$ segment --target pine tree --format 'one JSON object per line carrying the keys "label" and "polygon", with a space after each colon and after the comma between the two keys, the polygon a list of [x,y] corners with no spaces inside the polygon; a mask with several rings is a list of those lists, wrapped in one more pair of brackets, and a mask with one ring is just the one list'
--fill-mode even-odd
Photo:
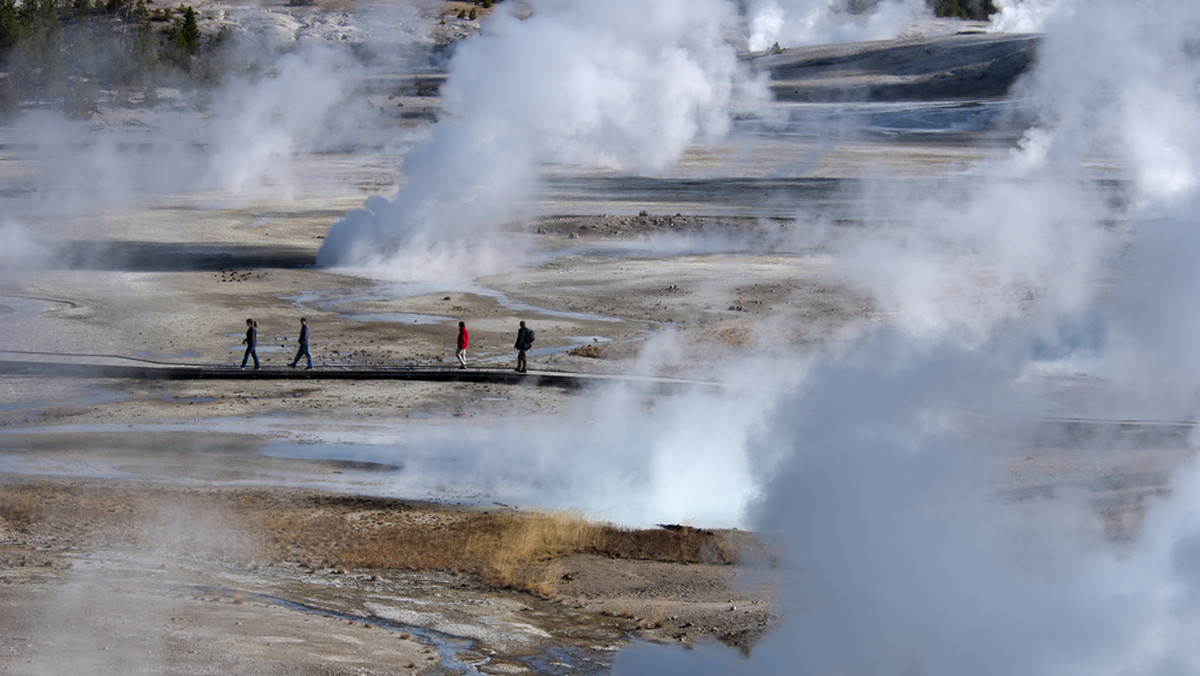
{"label": "pine tree", "polygon": [[0,0],[0,63],[4,63],[6,53],[18,45],[21,39],[22,29],[17,8],[14,0]]}
{"label": "pine tree", "polygon": [[191,6],[186,6],[183,17],[179,27],[180,44],[186,53],[190,56],[195,55],[198,51],[200,46],[201,36],[197,23],[194,11]]}
{"label": "pine tree", "polygon": [[180,7],[182,15],[176,17],[167,33],[167,39],[163,52],[164,57],[168,62],[173,63],[186,73],[193,73],[193,56],[198,52],[200,44],[200,32],[196,22],[194,10],[190,6]]}

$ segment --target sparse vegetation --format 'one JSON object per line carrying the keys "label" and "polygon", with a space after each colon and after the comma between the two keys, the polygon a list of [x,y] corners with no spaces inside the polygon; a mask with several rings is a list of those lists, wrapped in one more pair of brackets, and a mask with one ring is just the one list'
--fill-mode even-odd
{"label": "sparse vegetation", "polygon": [[[130,490],[100,486],[86,487],[9,486],[0,497],[0,525],[27,534],[69,531],[82,543],[135,544],[145,537],[138,526],[164,518],[151,505],[167,494],[172,508],[183,520],[175,530],[185,534],[159,546],[191,548],[210,556],[225,557],[242,566],[290,562],[315,568],[435,570],[475,575],[483,585],[499,589],[516,589],[551,598],[558,576],[554,561],[575,554],[593,554],[607,557],[693,563],[735,563],[739,543],[717,532],[675,525],[651,529],[626,529],[591,521],[573,512],[483,511],[434,507],[392,499],[310,494],[290,497],[278,491],[252,490],[198,492],[163,489]],[[222,533],[214,542],[187,533],[191,530]],[[247,550],[248,542],[261,543]],[[205,515],[202,520],[187,515]]]}
{"label": "sparse vegetation", "polygon": [[282,506],[282,513],[273,513],[263,522],[277,560],[312,559],[309,564],[353,568],[397,568],[451,571],[476,574],[486,586],[521,590],[551,597],[553,583],[546,575],[547,567],[555,558],[588,552],[609,557],[697,563],[702,562],[732,563],[736,557],[732,548],[713,532],[690,529],[630,530],[593,522],[571,512],[502,512],[448,511],[437,524],[405,518],[403,503],[383,500],[382,510],[371,509],[367,520],[330,515],[326,510]]}
{"label": "sparse vegetation", "polygon": [[602,354],[600,346],[596,344],[580,345],[572,349],[568,352],[573,356],[576,356],[588,358],[600,358]]}
{"label": "sparse vegetation", "polygon": [[718,340],[727,345],[738,347],[746,347],[752,344],[751,336],[747,327],[743,324],[726,324],[720,326],[715,329],[715,334]]}
{"label": "sparse vegetation", "polygon": [[639,346],[635,343],[611,343],[597,343],[587,344],[575,347],[568,351],[569,355],[587,358],[602,359],[611,359],[618,360],[635,358],[639,352]]}
{"label": "sparse vegetation", "polygon": [[452,16],[460,20],[469,20],[473,21],[483,18],[486,14],[496,3],[491,0],[465,0],[444,3],[442,11],[443,22],[447,16]]}
{"label": "sparse vegetation", "polygon": [[27,2],[0,0],[0,76],[5,83],[0,92],[0,112],[16,112],[21,103],[41,104],[58,100],[68,115],[86,116],[95,110],[102,95],[113,95],[147,104],[157,101],[153,88],[160,84],[210,81],[219,76],[221,38],[202,34],[194,8],[182,4],[175,8],[148,8],[149,0],[34,0]]}

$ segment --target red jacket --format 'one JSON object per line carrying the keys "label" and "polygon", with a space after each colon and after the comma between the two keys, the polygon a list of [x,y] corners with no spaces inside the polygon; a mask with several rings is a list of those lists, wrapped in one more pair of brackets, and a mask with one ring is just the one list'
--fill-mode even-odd
{"label": "red jacket", "polygon": [[459,331],[457,342],[458,349],[467,349],[468,346],[469,336],[467,329],[465,327],[461,327]]}

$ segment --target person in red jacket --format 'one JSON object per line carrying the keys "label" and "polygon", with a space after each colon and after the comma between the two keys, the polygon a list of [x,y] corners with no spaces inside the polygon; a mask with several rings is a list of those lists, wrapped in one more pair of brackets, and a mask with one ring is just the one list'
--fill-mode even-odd
{"label": "person in red jacket", "polygon": [[460,321],[458,325],[459,329],[457,340],[457,345],[456,356],[460,363],[460,369],[466,369],[466,356],[469,340],[469,335],[464,322]]}

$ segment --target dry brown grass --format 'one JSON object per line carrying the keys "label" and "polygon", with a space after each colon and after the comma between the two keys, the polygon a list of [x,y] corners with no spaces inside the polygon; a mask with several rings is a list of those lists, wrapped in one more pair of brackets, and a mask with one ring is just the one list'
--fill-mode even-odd
{"label": "dry brown grass", "polygon": [[588,344],[575,347],[569,351],[569,355],[590,358],[600,358],[602,355],[602,351],[599,345],[595,344]]}
{"label": "dry brown grass", "polygon": [[625,343],[611,343],[603,344],[593,343],[575,347],[568,351],[569,355],[587,358],[600,359],[624,359],[636,357],[640,348],[636,345]]}
{"label": "dry brown grass", "polygon": [[[81,545],[103,542],[106,546],[135,545],[150,539],[162,542],[162,515],[169,512],[176,532],[170,545],[171,552],[229,558],[238,564],[256,566],[265,563],[294,562],[314,568],[435,570],[476,575],[485,586],[523,590],[551,598],[558,580],[554,560],[576,554],[676,562],[734,563],[740,545],[729,536],[679,525],[634,531],[591,521],[576,513],[556,511],[482,511],[387,499],[287,491],[248,489],[206,491],[170,488],[121,488],[104,485],[10,485],[0,492],[0,518],[13,530],[56,537]],[[194,537],[189,531],[203,516],[205,537]],[[254,544],[235,547],[221,545],[221,541]]]}
{"label": "dry brown grass", "polygon": [[94,531],[103,525],[124,533],[139,516],[137,501],[129,494],[113,494],[69,486],[50,491],[35,485],[7,485],[0,493],[0,518],[13,530],[35,535],[51,531],[76,536]]}
{"label": "dry brown grass", "polygon": [[544,595],[553,590],[546,588],[546,581],[536,568],[539,563],[560,556],[579,551],[594,539],[596,527],[575,516],[565,513],[538,512],[526,514],[489,515],[486,519],[467,521],[461,533],[466,537],[467,560],[473,561],[477,572],[485,583],[492,587],[527,589]]}
{"label": "dry brown grass", "polygon": [[752,342],[750,333],[746,326],[739,324],[725,324],[716,329],[715,334],[718,340],[727,345],[735,347],[746,347],[751,346]]}
{"label": "dry brown grass", "polygon": [[552,596],[558,577],[550,566],[555,559],[580,553],[661,561],[733,563],[737,555],[729,540],[714,533],[686,527],[632,530],[589,521],[577,513],[553,511],[488,513],[453,509],[431,524],[428,519],[404,519],[402,506],[399,511],[378,510],[373,519],[348,519],[346,515],[320,513],[267,516],[266,527],[281,559],[316,558],[311,564],[355,568],[397,568],[475,573],[486,586],[524,590],[546,597]]}
{"label": "dry brown grass", "polygon": [[0,494],[0,516],[11,529],[27,533],[40,519],[42,511],[42,500],[36,499],[31,492],[17,489],[11,487]]}

